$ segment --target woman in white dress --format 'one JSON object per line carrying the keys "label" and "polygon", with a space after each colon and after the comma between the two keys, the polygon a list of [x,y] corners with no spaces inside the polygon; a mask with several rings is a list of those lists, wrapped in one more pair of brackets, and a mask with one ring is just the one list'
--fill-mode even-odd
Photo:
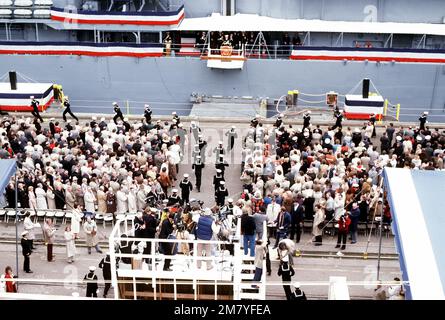
{"label": "woman in white dress", "polygon": [[64,234],[64,237],[66,244],[67,255],[68,263],[73,263],[74,261],[74,257],[76,253],[75,240],[75,235],[72,231],[70,227],[71,226],[66,226]]}
{"label": "woman in white dress", "polygon": [[85,207],[85,211],[94,213],[95,211],[95,201],[96,199],[92,191],[91,187],[87,187],[84,193],[84,199]]}
{"label": "woman in white dress", "polygon": [[83,215],[83,214],[81,211],[81,207],[78,205],[76,209],[72,210],[71,225],[71,230],[75,237],[75,239],[78,239],[79,237],[78,235],[80,231],[80,223],[82,219]]}
{"label": "woman in white dress", "polygon": [[29,207],[30,209],[35,211],[37,208],[37,204],[36,197],[34,192],[34,188],[31,186],[28,187],[28,191]]}
{"label": "woman in white dress", "polygon": [[36,199],[36,205],[38,210],[44,210],[48,209],[46,197],[46,193],[41,183],[39,183],[35,191]]}
{"label": "woman in white dress", "polygon": [[121,190],[117,191],[116,195],[117,203],[117,213],[121,213],[121,214],[129,212],[128,211],[128,200],[127,193],[128,191],[126,187],[122,187]]}
{"label": "woman in white dress", "polygon": [[56,209],[55,200],[55,195],[52,189],[48,188],[47,192],[46,193],[47,203],[48,205],[48,209]]}
{"label": "woman in white dress", "polygon": [[135,187],[132,185],[130,185],[129,190],[129,192],[127,196],[128,202],[128,212],[133,213],[137,212],[137,200],[136,196]]}

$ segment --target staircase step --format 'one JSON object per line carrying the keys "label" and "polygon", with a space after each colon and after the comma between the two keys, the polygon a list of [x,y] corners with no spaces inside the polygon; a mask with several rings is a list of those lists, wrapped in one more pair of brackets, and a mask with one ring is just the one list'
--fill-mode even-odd
{"label": "staircase step", "polygon": [[256,268],[254,264],[242,264],[241,266],[241,270],[255,270]]}
{"label": "staircase step", "polygon": [[248,293],[240,292],[239,294],[239,298],[241,299],[258,300],[263,300],[264,298],[265,297],[261,294],[257,293]]}
{"label": "staircase step", "polygon": [[243,280],[252,280],[254,276],[254,274],[252,273],[246,274],[248,273],[241,273],[240,275],[240,279]]}

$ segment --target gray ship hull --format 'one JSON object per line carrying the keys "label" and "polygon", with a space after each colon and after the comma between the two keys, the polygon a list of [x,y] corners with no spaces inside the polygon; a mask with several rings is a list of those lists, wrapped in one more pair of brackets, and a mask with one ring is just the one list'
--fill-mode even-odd
{"label": "gray ship hull", "polygon": [[[142,59],[121,57],[39,56],[7,55],[1,57],[0,68],[0,75],[13,69],[39,82],[51,82],[62,84],[65,94],[69,95],[74,112],[91,112],[112,113],[111,102],[117,101],[132,114],[142,114],[144,103],[150,103],[156,114],[168,114],[175,110],[182,115],[188,115],[191,109],[190,96],[193,92],[209,95],[268,97],[271,101],[287,93],[288,90],[297,89],[302,93],[321,94],[332,90],[345,95],[363,78],[370,78],[384,98],[394,104],[401,103],[401,121],[415,121],[423,110],[430,111],[430,122],[445,122],[445,66],[440,64],[359,62],[324,61],[259,60],[254,58],[246,62],[243,70],[220,70],[207,68],[206,62],[198,58],[178,57],[146,58]],[[309,101],[323,100],[323,96],[313,97],[300,95]],[[306,105],[321,106],[324,104],[311,104]]]}

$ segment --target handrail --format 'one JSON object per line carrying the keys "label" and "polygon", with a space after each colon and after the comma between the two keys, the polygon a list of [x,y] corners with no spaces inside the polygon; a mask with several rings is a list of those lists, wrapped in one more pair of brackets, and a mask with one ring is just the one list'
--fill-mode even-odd
{"label": "handrail", "polygon": [[[193,285],[195,289],[195,297],[196,299],[197,279],[198,261],[204,262],[211,261],[218,262],[218,256],[198,256],[197,252],[198,244],[222,245],[230,243],[229,241],[205,240],[171,239],[147,238],[132,238],[122,237],[122,230],[129,236],[133,236],[135,230],[134,219],[130,217],[126,217],[123,219],[119,219],[116,223],[110,235],[109,242],[112,279],[115,299],[119,299],[118,280],[117,282],[118,275],[116,262],[116,258],[131,258],[140,260],[149,259],[148,270],[144,269],[144,273],[151,278],[154,291],[156,293],[156,282],[158,278],[164,278],[169,275],[158,270],[156,265],[157,259],[168,259],[174,261],[181,261],[186,262],[189,267],[188,269],[181,274],[175,273],[171,273],[171,278],[174,279],[184,277],[193,280]],[[156,246],[163,243],[174,243],[178,245],[186,243],[192,246],[191,250],[194,255],[178,255],[180,254],[170,255],[156,252]],[[134,244],[142,242],[146,245],[151,245],[151,254],[146,254],[142,253],[132,254],[116,252],[113,248],[116,248],[116,244],[120,244],[122,242],[130,242]],[[213,267],[211,273],[214,278],[215,271],[221,275],[220,280],[224,279],[224,276],[232,278],[234,274],[231,270],[229,275],[223,268]],[[237,255],[240,251],[235,251],[233,256],[223,256],[225,261],[229,261],[234,268],[237,264]],[[131,273],[140,269],[132,269],[125,271]],[[136,298],[136,286],[133,286],[134,295]],[[135,272],[133,279],[141,275]],[[130,229],[128,228],[129,220],[131,225]],[[206,273],[199,272],[202,275]],[[193,268],[189,268],[192,264]]]}

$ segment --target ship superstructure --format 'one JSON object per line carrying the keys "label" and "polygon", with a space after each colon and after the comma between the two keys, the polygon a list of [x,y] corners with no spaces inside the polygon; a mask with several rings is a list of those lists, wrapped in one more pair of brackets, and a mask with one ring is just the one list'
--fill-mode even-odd
{"label": "ship superstructure", "polygon": [[[331,90],[345,96],[363,78],[371,79],[382,95],[392,104],[401,103],[400,120],[415,120],[422,111],[429,111],[431,122],[445,121],[445,29],[443,3],[437,0],[419,1],[386,0],[346,1],[307,0],[255,1],[241,0],[139,1],[119,0],[97,1],[29,0],[0,0],[0,76],[13,69],[38,82],[62,84],[65,92],[69,93],[74,110],[85,112],[98,109],[106,113],[112,112],[111,102],[120,100],[131,114],[141,114],[144,103],[150,103],[157,114],[168,114],[175,110],[184,115],[190,114],[192,106],[190,99],[192,94],[229,97],[250,97],[267,100],[272,107],[275,101],[290,90],[299,90],[300,105],[322,107],[326,106],[323,96]],[[225,41],[230,44],[230,52],[222,47]],[[274,106],[267,114],[273,115]],[[228,67],[228,61],[237,67]]]}

